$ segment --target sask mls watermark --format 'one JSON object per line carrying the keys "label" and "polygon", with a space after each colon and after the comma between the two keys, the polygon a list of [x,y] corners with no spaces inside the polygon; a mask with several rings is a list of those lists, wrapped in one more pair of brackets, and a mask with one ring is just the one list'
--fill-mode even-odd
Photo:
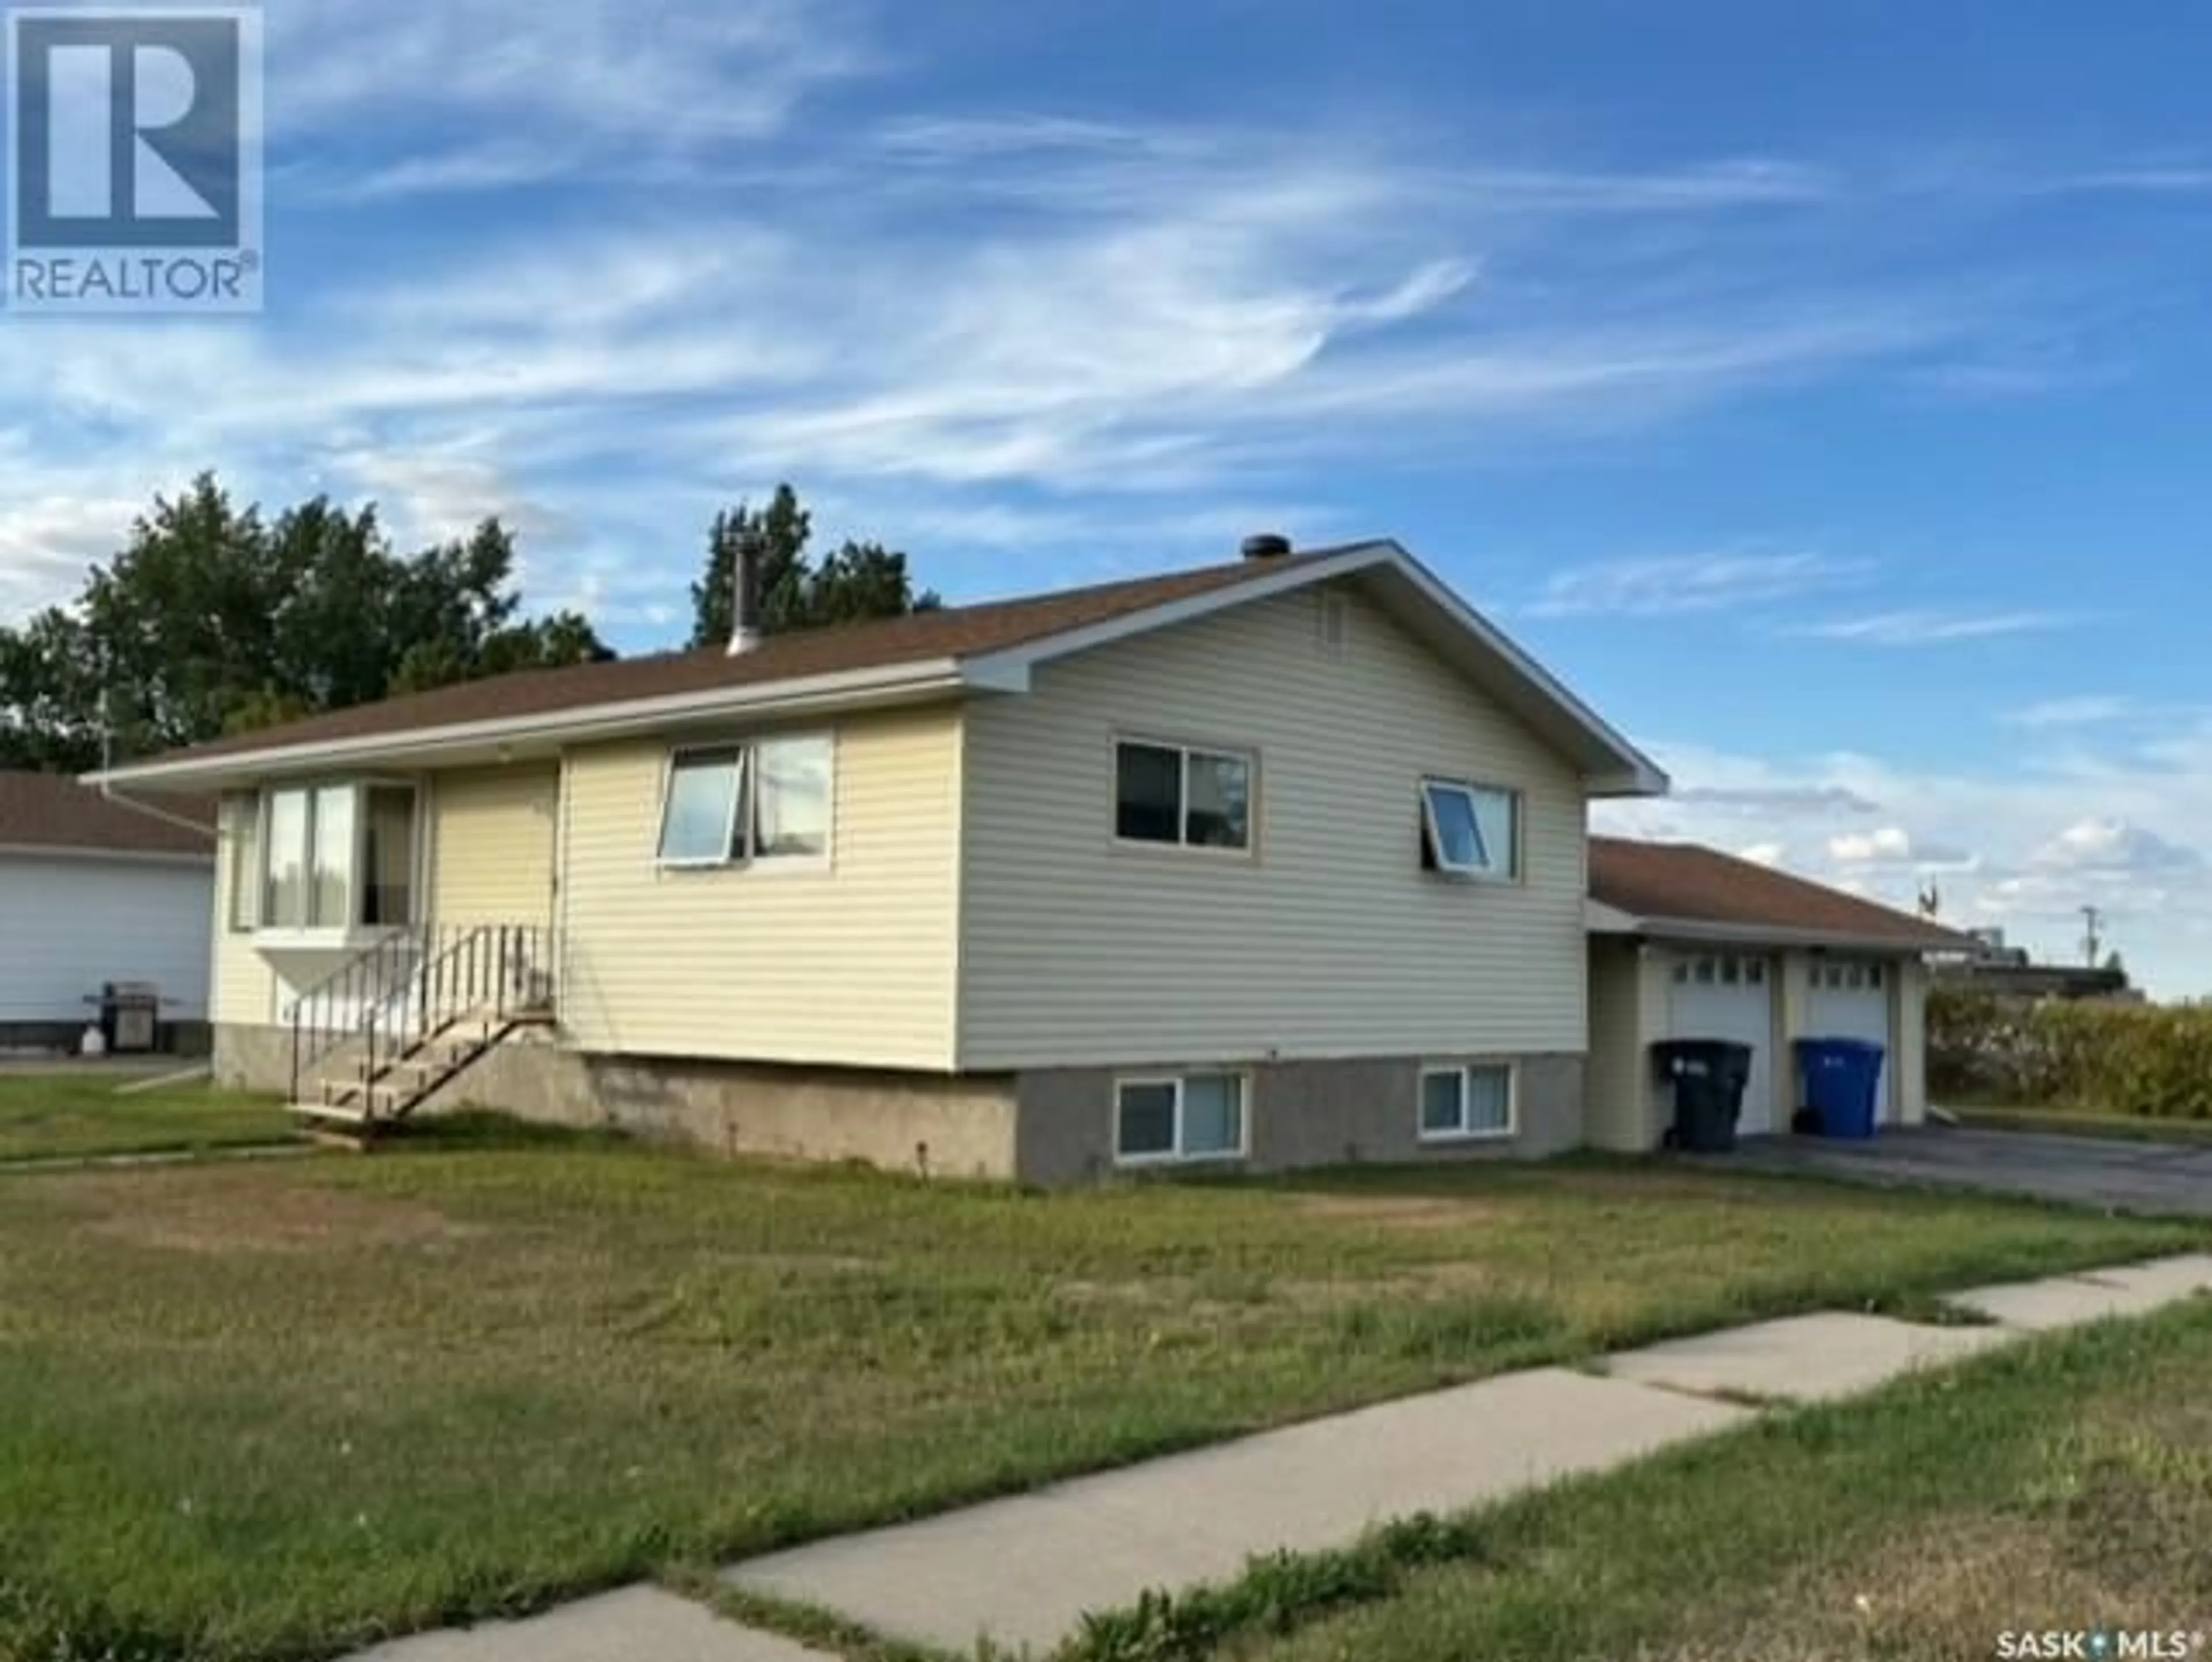
{"label": "sask mls watermark", "polygon": [[9,190],[5,309],[23,313],[254,312],[262,304],[261,16],[254,8],[27,6],[8,12]]}

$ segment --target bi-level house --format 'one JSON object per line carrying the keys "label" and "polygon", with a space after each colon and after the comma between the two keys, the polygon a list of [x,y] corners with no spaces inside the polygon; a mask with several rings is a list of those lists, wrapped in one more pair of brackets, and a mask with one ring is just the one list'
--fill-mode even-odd
{"label": "bi-level house", "polygon": [[420,1108],[462,1100],[544,1119],[682,1131],[720,1148],[1051,1181],[1177,1162],[1303,1163],[1551,1152],[1584,1142],[1591,1018],[1587,811],[1592,798],[1663,791],[1657,767],[1397,543],[1382,541],[1304,553],[1256,537],[1233,564],[762,640],[745,629],[721,649],[516,675],[331,713],[113,770],[112,785],[222,794],[211,1007],[221,1078],[288,1092],[310,1119],[363,1132]]}

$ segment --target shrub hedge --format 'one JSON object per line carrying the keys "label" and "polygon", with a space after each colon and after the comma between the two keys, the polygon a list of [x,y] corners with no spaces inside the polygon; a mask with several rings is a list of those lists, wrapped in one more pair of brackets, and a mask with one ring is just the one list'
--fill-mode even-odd
{"label": "shrub hedge", "polygon": [[1930,990],[1926,1016],[1929,1089],[1936,1100],[2121,1113],[2150,1119],[2212,1119],[2212,1008],[2176,1008],[2104,1003],[2041,1002],[2000,997],[1973,989],[1939,985]]}

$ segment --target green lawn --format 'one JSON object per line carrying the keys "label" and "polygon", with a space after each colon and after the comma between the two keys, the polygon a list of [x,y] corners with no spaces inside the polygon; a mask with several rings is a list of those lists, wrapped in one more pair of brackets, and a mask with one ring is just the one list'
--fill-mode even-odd
{"label": "green lawn", "polygon": [[[2134,1653],[2185,1659],[2212,1623],[2212,1307],[2202,1303],[2164,1316],[2039,1342],[1844,1405],[1784,1416],[1725,1437],[1474,1515],[1445,1548],[1458,1561],[1412,1572],[1395,1586],[1349,1589],[1373,1600],[1290,1631],[1237,1630],[1212,1644],[1147,1657],[1206,1655],[1226,1662],[1613,1662],[1632,1656],[1644,1662],[1987,1662],[2008,1632],[2156,1632],[2183,1635],[2182,1647]],[[1244,1602],[1263,1581],[1290,1582],[1281,1569],[1255,1577]]]}
{"label": "green lawn", "polygon": [[2203,1239],[2184,1225],[2059,1214],[2021,1204],[1595,1165],[1358,1174],[1271,1186],[1152,1186],[1043,1197],[840,1173],[741,1167],[619,1146],[431,1147],[366,1158],[46,1174],[0,1184],[0,1656],[255,1659],[319,1656],[377,1635],[720,1559],[1364,1400],[1782,1309],[1911,1301],[1939,1287],[2170,1251]]}
{"label": "green lawn", "polygon": [[277,1098],[188,1085],[119,1095],[115,1088],[129,1078],[113,1072],[31,1073],[0,1070],[0,1161],[174,1151],[287,1141],[295,1131]]}

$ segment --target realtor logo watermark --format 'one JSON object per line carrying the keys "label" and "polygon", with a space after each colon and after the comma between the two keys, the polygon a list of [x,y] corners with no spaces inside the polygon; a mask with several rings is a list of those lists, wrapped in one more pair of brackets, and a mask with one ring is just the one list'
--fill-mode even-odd
{"label": "realtor logo watermark", "polygon": [[254,8],[25,6],[8,12],[9,191],[4,309],[16,313],[255,312],[262,303],[261,15]]}

